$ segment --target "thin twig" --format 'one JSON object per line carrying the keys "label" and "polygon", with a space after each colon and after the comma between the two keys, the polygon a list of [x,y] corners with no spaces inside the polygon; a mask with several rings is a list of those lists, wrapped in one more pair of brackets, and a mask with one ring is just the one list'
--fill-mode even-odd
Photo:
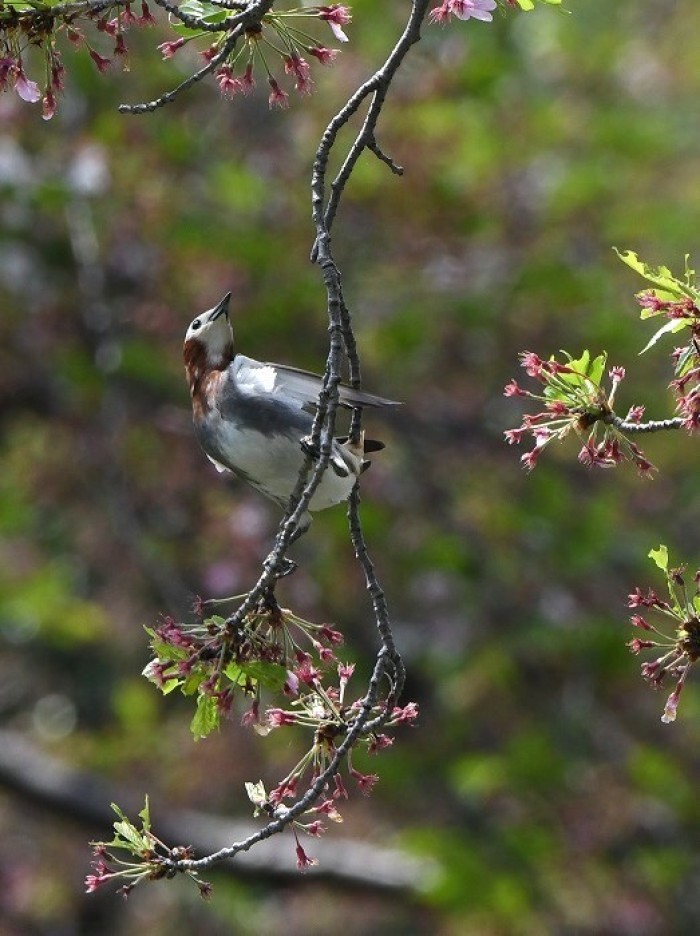
{"label": "thin twig", "polygon": [[684,426],[685,420],[679,416],[661,420],[653,420],[641,423],[631,422],[620,417],[612,413],[611,415],[602,421],[611,424],[621,431],[627,433],[651,433],[655,432],[681,428]]}
{"label": "thin twig", "polygon": [[231,32],[221,50],[207,63],[195,73],[189,76],[175,88],[152,101],[133,105],[123,104],[119,105],[118,110],[121,114],[138,115],[151,112],[170,103],[182,92],[188,89],[201,80],[216,69],[220,63],[226,59],[233,49],[244,27],[239,26]]}
{"label": "thin twig", "polygon": [[[324,172],[330,150],[340,129],[350,120],[368,95],[373,94],[373,98],[362,126],[331,186],[332,190],[325,208],[325,227],[331,229],[345,186],[356,163],[365,148],[369,149],[399,174],[399,168],[378,147],[375,136],[377,123],[383,107],[386,95],[395,75],[413,44],[420,40],[420,32],[430,0],[414,0],[408,21],[401,37],[382,67],[359,88],[329,125],[323,138],[319,153]],[[322,179],[316,196],[322,205],[325,195]]]}
{"label": "thin twig", "polygon": [[182,12],[181,7],[169,0],[154,0],[155,3],[188,27],[200,31],[221,33],[228,32],[239,25],[246,28],[259,24],[260,20],[268,13],[274,4],[274,0],[251,0],[242,11],[215,23],[209,23],[201,17]]}
{"label": "thin twig", "polygon": [[384,153],[377,143],[373,135],[366,143],[367,148],[376,155],[378,159],[386,164],[393,173],[400,176],[404,174],[404,168],[396,163],[391,157]]}
{"label": "thin twig", "polygon": [[361,524],[359,511],[360,499],[359,488],[356,484],[349,502],[348,515],[350,532],[356,557],[363,569],[365,576],[366,586],[372,601],[378,633],[394,670],[394,678],[387,704],[387,713],[390,714],[391,707],[397,702],[401,694],[405,680],[405,669],[402,659],[395,646],[388,607],[384,592],[377,577],[375,568],[367,549]]}
{"label": "thin twig", "polygon": [[54,19],[61,19],[74,16],[83,13],[88,13],[92,14],[100,12],[106,8],[126,6],[131,0],[69,0],[52,6],[40,4],[31,9],[17,10],[8,5],[3,10],[3,15],[15,16],[20,20],[37,20],[49,18]]}

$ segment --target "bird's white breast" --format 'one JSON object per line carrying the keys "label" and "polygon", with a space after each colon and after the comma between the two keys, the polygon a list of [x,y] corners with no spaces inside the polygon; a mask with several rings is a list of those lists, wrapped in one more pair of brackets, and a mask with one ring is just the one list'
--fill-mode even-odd
{"label": "bird's white breast", "polygon": [[[207,415],[205,431],[199,433],[205,451],[217,466],[222,465],[238,474],[263,493],[284,505],[293,491],[305,457],[301,444],[301,438],[293,434],[277,434],[267,435],[228,419],[224,420],[218,411],[213,410]],[[356,477],[351,473],[346,477],[340,477],[329,467],[324,473],[322,480],[308,507],[311,511],[321,510],[344,501],[350,496]],[[260,371],[270,371],[274,382],[274,368],[264,368]],[[216,447],[208,443],[212,438],[216,439]]]}

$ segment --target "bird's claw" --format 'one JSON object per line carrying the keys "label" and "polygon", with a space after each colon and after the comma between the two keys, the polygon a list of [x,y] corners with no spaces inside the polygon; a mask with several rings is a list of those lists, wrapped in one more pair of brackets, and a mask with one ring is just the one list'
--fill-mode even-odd
{"label": "bird's claw", "polygon": [[320,456],[320,451],[318,445],[314,444],[311,435],[304,437],[300,440],[300,445],[304,453],[316,461]]}

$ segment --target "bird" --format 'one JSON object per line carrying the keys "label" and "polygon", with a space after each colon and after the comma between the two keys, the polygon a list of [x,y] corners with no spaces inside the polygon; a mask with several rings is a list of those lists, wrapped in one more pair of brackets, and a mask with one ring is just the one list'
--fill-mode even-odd
{"label": "bird", "polygon": [[[203,451],[220,472],[231,472],[286,509],[306,456],[319,457],[311,442],[312,425],[323,380],[318,375],[286,365],[260,362],[235,351],[233,330],[229,311],[230,291],[213,307],[195,318],[187,329],[183,349],[185,371],[191,397],[195,435]],[[311,522],[310,512],[324,510],[348,499],[360,475],[370,464],[364,455],[385,448],[382,442],[366,439],[363,432],[357,443],[345,437],[333,438],[328,466],[310,501],[307,511],[300,517],[295,538],[307,529]],[[347,408],[396,407],[400,403],[340,384],[338,388],[339,405]]]}

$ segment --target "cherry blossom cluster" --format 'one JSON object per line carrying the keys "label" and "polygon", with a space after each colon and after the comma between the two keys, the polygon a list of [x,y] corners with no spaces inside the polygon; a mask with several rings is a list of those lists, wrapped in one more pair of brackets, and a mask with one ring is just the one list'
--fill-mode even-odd
{"label": "cherry blossom cluster", "polygon": [[[144,807],[139,814],[140,827],[130,821],[118,806],[111,805],[118,818],[113,824],[114,836],[110,842],[93,842],[92,872],[85,877],[86,893],[93,893],[106,884],[117,885],[120,893],[126,898],[134,888],[145,881],[158,880],[172,875],[171,867],[174,863],[193,858],[193,850],[188,846],[168,847],[152,832],[148,797]],[[211,895],[211,884],[200,879],[196,871],[188,869],[185,873],[197,886],[202,897],[207,898]],[[124,854],[130,856],[131,860],[125,859]]]}
{"label": "cherry blossom cluster", "polygon": [[[310,94],[314,89],[310,61],[331,66],[339,52],[315,38],[306,27],[308,20],[325,22],[337,42],[349,41],[345,29],[352,19],[349,6],[339,3],[278,10],[271,6],[268,12],[243,24],[241,20],[253,3],[207,0],[196,5],[197,13],[179,12],[180,8],[164,0],[154,1],[167,9],[178,37],[160,44],[158,48],[164,59],[172,58],[178,50],[194,40],[215,37],[201,52],[203,67],[201,73],[213,73],[223,95],[249,94],[256,85],[254,72],[258,66],[265,74],[269,89],[269,106],[287,108],[290,96],[275,75],[271,63],[277,59],[298,94]],[[63,37],[75,47],[85,49],[99,71],[104,72],[117,62],[128,71],[127,32],[133,27],[153,26],[156,22],[146,0],[141,0],[138,13],[134,11],[135,0],[116,0],[112,3],[95,0],[78,0],[74,3],[56,6],[42,16],[32,8],[0,16],[0,90],[13,90],[27,103],[43,102],[43,117],[48,120],[56,113],[58,93],[63,90],[65,70],[56,41]],[[25,63],[30,49],[43,55],[46,79],[43,88],[27,74]]]}
{"label": "cherry blossom cluster", "polygon": [[38,84],[25,74],[21,49],[14,43],[4,43],[3,55],[0,59],[0,90],[14,90],[21,99],[29,103],[35,103],[42,100],[44,119],[50,119],[56,111],[56,93],[62,90],[64,70],[60,57],[53,44],[47,46],[47,71],[49,75],[43,94]]}
{"label": "cherry blossom cluster", "polygon": [[[225,98],[251,94],[256,85],[256,75],[262,73],[268,88],[269,108],[288,108],[291,96],[284,86],[286,78],[300,96],[313,93],[312,64],[332,65],[340,52],[316,36],[308,23],[325,22],[336,43],[348,42],[345,27],[353,21],[350,6],[340,3],[287,7],[273,0],[193,0],[179,5],[171,0],[151,0],[166,11],[176,36],[157,45],[163,59],[170,59],[192,41],[199,50],[202,66],[176,87],[151,103],[120,106],[123,113],[145,113],[171,102],[180,93],[207,76],[212,74]],[[44,119],[50,119],[56,113],[58,93],[63,90],[65,70],[55,44],[60,37],[85,50],[101,73],[118,63],[128,71],[127,33],[133,26],[152,26],[156,23],[146,0],[69,0],[45,7],[13,0],[7,0],[0,10],[0,90],[13,90],[28,103],[42,102]],[[492,21],[498,0],[445,0],[428,14],[432,23],[445,23],[452,19]],[[43,88],[26,73],[25,62],[31,48],[31,55],[43,54],[45,80]],[[535,0],[500,0],[501,6],[527,11],[534,9]],[[536,0],[556,7],[562,0]]]}
{"label": "cherry blossom cluster", "polygon": [[672,352],[675,375],[669,386],[676,397],[677,417],[643,422],[644,407],[634,405],[624,418],[616,415],[613,407],[616,390],[625,375],[624,368],[614,367],[608,372],[612,383],[609,393],[602,390],[601,381],[605,368],[605,354],[591,361],[587,351],[577,362],[570,358],[564,365],[553,359],[546,361],[530,351],[521,355],[521,361],[527,373],[542,383],[544,388],[540,394],[524,390],[513,380],[505,387],[507,397],[526,397],[544,403],[543,411],[525,416],[520,427],[505,432],[508,443],[518,443],[527,435],[532,434],[536,447],[521,458],[528,470],[535,466],[544,447],[552,440],[565,438],[573,428],[580,436],[589,433],[579,454],[582,464],[611,468],[625,459],[634,463],[642,475],[650,475],[655,469],[638,446],[628,438],[629,434],[683,428],[691,432],[700,428],[700,291],[695,282],[695,271],[686,264],[683,277],[676,277],[666,266],[652,267],[643,263],[633,251],[618,252],[619,258],[654,287],[635,294],[644,320],[662,316],[664,322],[651,337],[641,353],[648,351],[665,335],[683,333],[687,341]]}
{"label": "cherry blossom cluster", "polygon": [[[287,708],[268,708],[265,717],[270,730],[287,728],[311,732],[312,745],[290,772],[268,794],[262,782],[246,784],[246,791],[255,808],[255,815],[265,815],[273,820],[284,817],[291,808],[282,801],[296,799],[303,781],[308,785],[315,783],[328,769],[338,752],[337,745],[347,736],[364,705],[363,697],[348,704],[345,697],[347,685],[354,671],[354,665],[339,663],[337,667],[338,686],[324,686],[318,672],[309,666],[299,679],[303,684],[298,695]],[[338,806],[339,801],[348,798],[348,792],[340,771],[324,784],[320,801],[313,804],[291,823],[296,842],[297,867],[303,871],[317,862],[307,856],[299,841],[298,832],[317,837],[326,831],[325,821],[343,822]],[[389,712],[383,703],[372,708],[367,729],[361,734],[361,741],[371,755],[393,745],[393,738],[382,730],[414,723],[418,716],[418,706],[413,702],[401,707],[395,706]],[[375,774],[363,773],[352,764],[356,746],[348,751],[345,766],[350,778],[364,795],[369,795],[380,778]]]}
{"label": "cherry blossom cluster", "polygon": [[[98,70],[103,73],[115,61],[119,61],[125,71],[129,68],[125,35],[132,26],[152,26],[156,22],[146,0],[142,0],[135,14],[132,2],[103,3],[70,10],[61,16],[58,7],[56,15],[33,16],[36,11],[25,10],[6,20],[0,19],[0,91],[14,90],[27,103],[42,102],[43,117],[47,120],[53,117],[57,108],[57,96],[64,88],[65,68],[57,46],[57,39],[62,37],[75,47],[84,47]],[[45,81],[42,89],[38,83],[27,76],[25,69],[25,58],[30,54],[35,54],[34,49],[43,54]],[[87,25],[93,33],[100,33],[109,40],[112,48],[108,56],[99,52],[86,34]],[[104,39],[100,39],[99,44],[104,48]]]}
{"label": "cherry blossom cluster", "polygon": [[553,359],[545,360],[532,352],[521,353],[521,364],[527,374],[543,385],[540,392],[523,389],[516,380],[511,380],[503,390],[506,397],[520,397],[535,401],[542,406],[541,411],[525,415],[519,427],[505,431],[504,435],[509,444],[518,444],[529,435],[534,441],[534,447],[520,458],[523,466],[529,470],[534,469],[544,449],[553,441],[563,441],[573,432],[583,442],[577,459],[588,467],[611,468],[626,460],[632,462],[641,474],[648,476],[656,469],[641,450],[618,426],[625,424],[638,424],[643,416],[643,407],[632,407],[623,421],[613,422],[615,394],[625,375],[624,367],[612,367],[608,372],[611,383],[607,391],[602,386],[606,365],[606,356],[602,354],[593,359],[586,350],[577,361],[567,354],[566,364]]}
{"label": "cherry blossom cluster", "polygon": [[[471,19],[480,20],[486,22],[493,22],[493,11],[497,9],[499,4],[494,0],[442,0],[439,6],[432,9],[429,14],[431,22],[442,24],[449,22],[453,16],[458,19],[465,21]],[[527,12],[533,10],[535,5],[534,0],[501,0],[501,5],[505,8],[512,8]],[[551,6],[557,6],[561,5],[562,0],[539,0]]]}
{"label": "cherry blossom cluster", "polygon": [[641,320],[660,318],[665,320],[652,336],[643,350],[647,351],[666,335],[683,335],[686,339],[685,344],[675,347],[671,355],[674,367],[674,377],[669,386],[676,398],[677,425],[692,433],[700,427],[700,289],[696,284],[695,271],[689,266],[687,256],[683,276],[676,276],[666,266],[652,267],[639,260],[634,251],[618,252],[620,259],[653,286],[635,294],[641,309]]}
{"label": "cherry blossom cluster", "polygon": [[[677,416],[660,420],[643,421],[645,408],[634,405],[623,419],[614,412],[615,393],[626,372],[620,367],[612,367],[608,373],[611,383],[610,391],[603,390],[602,381],[606,366],[605,354],[591,360],[587,351],[575,362],[569,355],[565,364],[552,359],[546,361],[530,351],[521,355],[521,362],[528,375],[539,381],[543,389],[538,393],[523,389],[514,379],[505,387],[505,396],[536,400],[544,407],[538,412],[526,415],[518,428],[505,431],[508,443],[519,443],[527,435],[534,437],[534,448],[521,457],[526,469],[534,468],[543,449],[554,439],[561,440],[574,431],[583,441],[578,460],[587,466],[612,467],[626,459],[634,463],[642,475],[648,476],[656,470],[636,444],[628,438],[629,434],[682,428],[694,433],[700,426],[700,290],[687,256],[683,276],[676,276],[665,266],[653,267],[641,261],[633,251],[617,252],[620,259],[652,286],[636,294],[643,320],[661,317],[663,321],[641,351],[646,352],[667,335],[683,334],[687,341],[671,352],[675,375],[669,386],[675,395]],[[628,606],[634,610],[629,623],[644,633],[627,643],[633,653],[656,649],[657,658],[642,665],[642,676],[656,689],[673,679],[676,683],[666,702],[661,721],[674,722],[681,692],[691,667],[700,657],[700,570],[694,575],[692,587],[687,584],[684,568],[668,568],[668,551],[663,545],[649,554],[666,576],[668,600],[659,597],[655,591],[636,589],[628,598]],[[670,634],[649,620],[649,613],[662,622],[664,617],[674,630]]]}
{"label": "cherry blossom cluster", "polygon": [[[321,20],[329,26],[336,41],[347,42],[348,37],[344,29],[352,20],[350,8],[342,3],[321,6],[297,8],[280,12],[272,10],[252,26],[246,29],[241,39],[230,52],[226,52],[228,33],[222,32],[214,43],[200,53],[206,63],[216,62],[215,78],[223,95],[230,98],[238,94],[249,95],[256,86],[255,70],[263,70],[269,89],[269,107],[288,108],[290,98],[273,71],[272,61],[280,61],[282,72],[289,76],[297,93],[301,95],[311,94],[314,88],[309,57],[322,65],[332,65],[339,54],[338,49],[328,47],[303,28],[305,20]],[[201,38],[202,34],[188,30],[186,35],[158,46],[164,59],[170,58],[188,42]]]}
{"label": "cherry blossom cluster", "polygon": [[[680,695],[691,667],[700,657],[700,569],[692,578],[692,585],[688,582],[684,567],[668,568],[668,551],[664,545],[648,554],[666,575],[668,600],[659,597],[653,589],[643,591],[638,587],[628,597],[628,606],[635,611],[630,618],[630,624],[645,633],[643,637],[635,637],[627,644],[633,654],[652,649],[661,654],[654,660],[641,665],[641,675],[655,689],[659,689],[670,680],[675,680],[675,685],[666,702],[661,720],[666,724],[675,720]],[[665,621],[674,630],[670,635],[648,619],[650,614],[660,621]]]}
{"label": "cherry blossom cluster", "polygon": [[312,673],[316,678],[327,665],[335,663],[334,649],[343,643],[343,634],[328,625],[308,622],[286,609],[281,609],[272,596],[262,602],[236,626],[220,615],[203,616],[207,606],[243,597],[197,603],[200,620],[188,624],[176,622],[171,616],[164,617],[156,628],[147,628],[154,655],[142,673],[166,694],[179,688],[182,693],[196,698],[197,704],[191,727],[194,738],[204,737],[219,726],[221,718],[230,715],[236,693],[252,699],[251,707],[241,721],[262,734],[267,732],[267,723],[259,715],[262,689],[292,697],[298,695],[299,687]]}
{"label": "cherry blossom cluster", "polygon": [[[336,661],[333,649],[342,643],[342,634],[326,625],[314,625],[281,608],[270,598],[232,633],[225,619],[214,615],[190,626],[165,618],[150,632],[156,656],[143,672],[166,693],[178,687],[186,694],[198,694],[199,700],[192,728],[195,737],[203,737],[218,725],[220,715],[229,713],[236,688],[254,700],[241,721],[264,736],[279,728],[309,733],[312,743],[298,762],[268,794],[262,781],[246,783],[246,791],[256,815],[285,822],[293,832],[298,870],[304,871],[317,863],[302,847],[298,834],[318,837],[326,831],[326,822],[343,822],[338,803],[349,796],[339,765],[332,769],[342,744],[362,714],[365,720],[354,743],[346,749],[342,768],[364,796],[370,794],[379,776],[358,770],[352,760],[360,744],[370,754],[376,754],[394,743],[384,729],[413,724],[419,715],[416,703],[388,708],[386,702],[376,702],[367,712],[364,697],[349,702],[345,696],[355,665]],[[93,874],[86,876],[86,889],[89,894],[106,882],[119,883],[124,895],[144,880],[158,880],[183,870],[196,882],[203,896],[208,897],[212,887],[198,878],[194,868],[179,865],[195,858],[190,849],[169,848],[151,833],[146,805],[139,831],[116,806],[115,840],[95,843]],[[260,687],[276,692],[287,701],[285,707],[270,707],[260,714]],[[321,794],[293,813],[294,801],[303,796],[302,785],[310,786],[322,782]],[[298,642],[300,635],[313,647],[314,655],[302,649]],[[133,860],[118,859],[113,850],[126,850]]]}
{"label": "cherry blossom cluster", "polygon": [[462,20],[467,20],[471,18],[487,22],[492,22],[492,13],[497,7],[496,0],[443,0],[440,6],[433,8],[429,14],[432,22],[439,23],[448,22],[452,16]]}
{"label": "cherry blossom cluster", "polygon": [[661,298],[655,290],[648,290],[637,294],[637,299],[643,311],[641,315],[645,318],[661,314],[667,319],[667,323],[656,335],[668,331],[674,332],[687,327],[690,336],[687,344],[675,348],[671,355],[676,376],[669,385],[676,398],[676,409],[682,421],[682,427],[691,433],[700,427],[700,310],[696,298],[688,296],[675,300]]}

